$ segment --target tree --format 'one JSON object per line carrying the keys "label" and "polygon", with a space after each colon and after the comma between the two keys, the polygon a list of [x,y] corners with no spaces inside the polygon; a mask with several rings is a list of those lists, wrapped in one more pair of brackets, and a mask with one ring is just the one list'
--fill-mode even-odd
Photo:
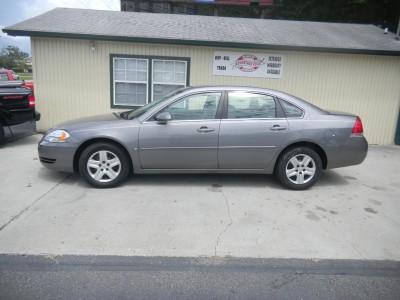
{"label": "tree", "polygon": [[13,69],[17,71],[23,71],[25,66],[25,61],[29,56],[29,54],[20,50],[18,47],[9,45],[1,50],[0,53],[0,67],[3,67],[9,69]]}
{"label": "tree", "polygon": [[387,27],[392,31],[396,31],[398,20],[400,13],[400,1],[396,0],[306,0],[302,1],[294,0],[278,0],[273,2],[275,4],[271,13],[271,17],[279,19],[300,20],[312,21],[333,22],[364,23],[368,23]]}

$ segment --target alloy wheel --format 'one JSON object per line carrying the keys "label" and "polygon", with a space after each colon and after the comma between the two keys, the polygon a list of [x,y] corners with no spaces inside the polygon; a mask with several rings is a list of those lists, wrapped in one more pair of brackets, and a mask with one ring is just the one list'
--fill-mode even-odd
{"label": "alloy wheel", "polygon": [[294,156],[290,159],[286,165],[286,170],[285,168],[287,178],[293,183],[298,185],[307,183],[313,178],[316,172],[316,164],[312,157],[308,155],[304,154],[299,154]]}
{"label": "alloy wheel", "polygon": [[108,182],[112,181],[117,178],[121,171],[121,162],[117,155],[111,151],[105,150],[101,150],[95,152],[91,155],[87,161],[87,170],[90,176],[95,180],[99,182]]}

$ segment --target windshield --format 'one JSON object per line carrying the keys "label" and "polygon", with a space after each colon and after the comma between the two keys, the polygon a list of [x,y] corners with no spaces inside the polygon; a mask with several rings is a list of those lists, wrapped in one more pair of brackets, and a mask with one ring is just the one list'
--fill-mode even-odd
{"label": "windshield", "polygon": [[127,111],[121,113],[120,116],[125,119],[132,119],[138,117],[151,109],[163,101],[180,93],[187,89],[188,88],[183,88],[176,90],[168,94],[159,100],[153,101],[143,106],[133,110]]}

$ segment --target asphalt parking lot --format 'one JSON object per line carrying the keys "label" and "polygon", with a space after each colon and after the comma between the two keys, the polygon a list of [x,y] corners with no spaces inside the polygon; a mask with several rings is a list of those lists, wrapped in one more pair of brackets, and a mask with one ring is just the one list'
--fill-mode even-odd
{"label": "asphalt parking lot", "polygon": [[255,175],[159,175],[134,176],[120,188],[104,190],[91,188],[76,175],[69,175],[48,170],[39,164],[36,148],[40,135],[33,135],[7,144],[0,149],[0,163],[3,178],[0,182],[0,253],[61,255],[66,254],[94,255],[208,257],[221,256],[264,258],[275,258],[400,260],[400,222],[398,218],[400,211],[398,171],[400,167],[400,148],[395,146],[371,146],[367,159],[362,165],[327,171],[316,186],[310,190],[301,192],[285,190],[271,176]]}

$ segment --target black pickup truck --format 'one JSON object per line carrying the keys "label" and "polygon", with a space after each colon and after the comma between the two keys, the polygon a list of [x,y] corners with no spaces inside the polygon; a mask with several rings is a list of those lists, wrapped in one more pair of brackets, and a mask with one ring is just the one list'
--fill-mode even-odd
{"label": "black pickup truck", "polygon": [[26,87],[23,81],[18,81],[15,80],[11,81],[0,81],[0,145],[4,140],[4,127],[16,125],[29,121],[37,121],[40,119],[40,115],[35,109],[35,99],[32,90]]}

